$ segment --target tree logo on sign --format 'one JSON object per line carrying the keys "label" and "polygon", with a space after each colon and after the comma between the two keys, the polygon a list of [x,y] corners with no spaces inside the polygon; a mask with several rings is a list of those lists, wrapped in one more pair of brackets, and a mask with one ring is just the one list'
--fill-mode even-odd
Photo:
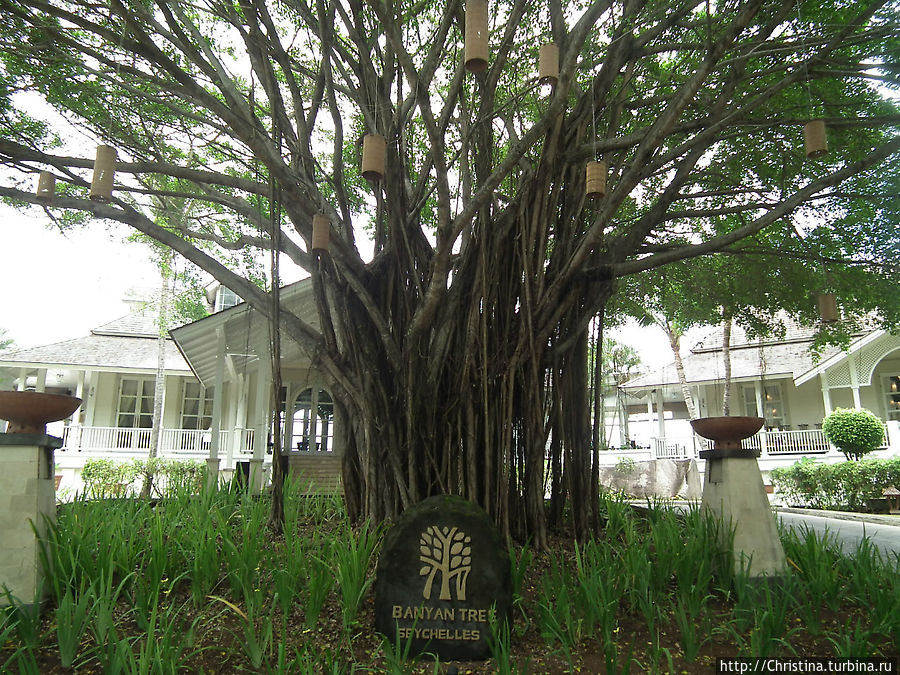
{"label": "tree logo on sign", "polygon": [[456,599],[462,601],[466,600],[466,586],[468,575],[471,570],[471,538],[456,527],[429,526],[420,536],[420,561],[424,564],[420,571],[421,576],[428,576],[422,596],[427,600],[431,599],[432,587],[437,573],[441,572],[440,600],[451,600],[451,581],[455,581]]}

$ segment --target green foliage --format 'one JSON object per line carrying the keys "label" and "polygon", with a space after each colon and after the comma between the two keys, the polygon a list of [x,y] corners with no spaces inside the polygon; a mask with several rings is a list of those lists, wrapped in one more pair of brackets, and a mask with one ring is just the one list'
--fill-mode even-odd
{"label": "green foliage", "polygon": [[[285,486],[294,522],[306,524],[273,541],[265,527],[267,500],[225,491],[174,494],[169,502],[153,505],[143,500],[79,501],[62,506],[45,549],[53,623],[42,622],[40,613],[10,597],[11,607],[0,611],[0,672],[37,673],[57,658],[77,671],[144,673],[200,672],[214,661],[220,670],[285,673],[422,672],[433,668],[403,662],[409,644],[370,641],[365,649],[365,632],[334,629],[370,602],[371,562],[378,549],[378,534],[367,526],[354,530],[345,519],[322,513],[291,480]],[[541,633],[547,643],[537,649],[574,672],[586,672],[580,657],[591,653],[606,672],[696,672],[711,653],[790,655],[794,637],[816,637],[820,655],[890,655],[900,644],[900,562],[863,539],[855,551],[843,552],[832,537],[792,531],[781,536],[795,574],[776,584],[762,586],[733,569],[728,538],[708,513],[695,508],[681,514],[657,505],[639,513],[618,498],[603,496],[601,507],[612,525],[605,535],[564,549],[523,553],[516,566],[529,582],[518,582],[522,595],[512,623],[490,624],[487,638],[494,657],[492,672],[545,673],[520,652]],[[210,542],[220,548],[217,562],[202,570],[192,562]],[[307,579],[311,561],[317,561],[326,581],[324,593]],[[303,617],[301,610],[314,592],[319,608]],[[319,611],[326,600],[331,603],[326,614]]]}
{"label": "green foliage", "polygon": [[848,459],[858,460],[864,455],[878,448],[884,440],[884,427],[882,421],[873,413],[864,409],[849,409],[837,408],[823,420],[823,432],[828,441],[840,449]]}
{"label": "green foliage", "polygon": [[900,458],[884,459],[864,459],[860,461],[849,461],[831,465],[819,463],[809,457],[789,467],[776,468],[771,473],[773,484],[789,505],[825,509],[848,509],[854,511],[867,511],[869,500],[882,498],[883,490],[891,485],[900,486]]}
{"label": "green foliage", "polygon": [[[75,210],[127,223],[181,254],[246,298],[261,315],[273,315],[258,291],[261,253],[274,245],[277,226],[282,254],[316,279],[314,322],[286,315],[286,331],[321,368],[349,417],[347,449],[368,448],[386,458],[366,480],[369,498],[349,501],[355,516],[394,517],[415,483],[434,491],[462,480],[467,494],[498,495],[513,531],[533,531],[541,544],[547,535],[540,509],[541,500],[545,433],[534,426],[545,410],[586,409],[558,403],[568,392],[550,379],[554,370],[581,385],[585,359],[572,346],[615,283],[692,258],[660,287],[685,310],[684,322],[720,311],[748,318],[810,295],[850,263],[881,277],[865,302],[897,301],[887,282],[896,279],[896,248],[860,244],[862,232],[883,243],[893,232],[897,169],[896,106],[879,87],[896,84],[893,3],[831,2],[802,8],[778,2],[700,3],[689,1],[539,3],[499,2],[491,11],[491,70],[478,77],[459,67],[462,26],[457,2],[335,3],[218,3],[68,0],[4,0],[0,14],[0,126],[5,174],[0,194],[33,205],[38,200],[25,185],[41,167],[52,167],[67,198],[45,207],[55,219]],[[16,113],[23,92],[39,101],[64,134],[111,144],[120,152],[115,199],[108,205],[85,199],[89,158],[50,153],[47,128]],[[386,137],[390,175],[378,185],[359,176],[359,138],[369,130]],[[534,84],[535,51],[551,34],[563,49],[563,75],[552,95]],[[809,163],[801,149],[801,122],[814,115],[828,119],[834,152]],[[333,222],[335,268],[309,252],[310,216],[323,209]],[[592,155],[609,161],[610,192],[601,201],[584,203],[584,164]],[[584,444],[581,422],[557,416],[550,453],[557,459],[579,452]],[[504,467],[504,471],[455,475],[460,447],[477,454],[467,466]],[[425,460],[415,450],[432,438],[446,438],[447,456]],[[556,490],[553,502],[571,498],[584,513],[584,490]],[[368,381],[367,396],[354,396],[346,383]],[[351,490],[365,481],[354,470]]]}
{"label": "green foliage", "polygon": [[618,459],[614,468],[614,471],[617,476],[622,479],[627,479],[632,477],[636,473],[638,468],[635,460],[631,457],[623,456]]}
{"label": "green foliage", "polygon": [[99,498],[120,497],[125,495],[132,483],[139,474],[138,466],[133,462],[119,462],[109,459],[95,458],[86,461],[81,473],[81,477],[85,487],[84,494],[87,498]]}
{"label": "green foliage", "polygon": [[[153,480],[154,495],[158,497],[168,497],[184,491],[195,494],[199,492],[206,475],[206,467],[202,462],[191,460],[181,460],[153,458],[123,462],[100,458],[93,458],[86,461],[81,473],[81,477],[85,486],[84,495],[88,498],[105,498],[126,496],[134,491],[134,483],[137,478],[150,476]],[[157,478],[165,479],[160,482]]]}

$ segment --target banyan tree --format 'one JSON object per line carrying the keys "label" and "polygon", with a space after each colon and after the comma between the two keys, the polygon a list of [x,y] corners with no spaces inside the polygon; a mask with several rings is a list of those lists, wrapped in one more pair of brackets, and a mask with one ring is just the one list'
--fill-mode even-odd
{"label": "banyan tree", "polygon": [[[577,535],[596,528],[597,454],[588,389],[589,326],[622,278],[693,256],[714,254],[762,233],[828,227],[853,192],[838,188],[896,160],[898,111],[879,89],[898,80],[889,56],[899,36],[890,3],[792,0],[606,0],[573,2],[381,0],[0,0],[2,196],[59,217],[77,210],[128,224],[175,250],[267,315],[273,310],[267,294],[239,266],[237,253],[271,249],[312,275],[318,326],[281,308],[282,333],[299,344],[324,374],[335,403],[349,424],[343,472],[348,509],[356,517],[388,518],[431,494],[458,493],[482,505],[504,532],[542,544],[569,505]],[[95,145],[114,148],[114,185],[97,200],[89,194]],[[802,130],[813,118],[827,123],[829,153],[806,158]],[[541,44],[557,48],[552,79],[538,70]],[[189,216],[183,219],[150,217],[150,198]],[[811,204],[821,217],[791,220]],[[34,192],[40,172],[47,171],[42,196]]]}

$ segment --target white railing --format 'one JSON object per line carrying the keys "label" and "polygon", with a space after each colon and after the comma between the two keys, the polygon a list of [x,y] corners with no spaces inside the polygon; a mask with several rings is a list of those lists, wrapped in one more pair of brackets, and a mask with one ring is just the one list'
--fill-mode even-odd
{"label": "white railing", "polygon": [[657,459],[685,459],[695,457],[695,451],[694,444],[691,439],[665,439],[653,438],[652,440],[654,455]]}
{"label": "white railing", "polygon": [[[762,430],[752,437],[743,441],[742,447],[759,451],[763,455],[780,455],[827,454],[831,449],[821,429],[805,429],[801,430]],[[697,457],[699,451],[711,447],[710,442],[694,434],[693,438],[682,437],[652,438],[653,455],[658,459],[680,459]]]}
{"label": "white railing", "polygon": [[743,447],[759,450],[764,454],[774,455],[793,454],[827,454],[831,448],[821,429],[802,429],[800,430],[769,430],[761,431],[743,443]]}
{"label": "white railing", "polygon": [[[63,444],[59,451],[90,452],[105,452],[114,455],[145,455],[150,445],[150,429],[109,427],[77,426],[69,426],[64,429]],[[207,430],[173,429],[161,429],[158,450],[159,457],[204,457],[208,455],[211,441],[211,432]],[[236,429],[232,432],[225,430],[219,432],[219,456],[224,458],[230,449],[235,457],[253,454],[254,429]],[[232,448],[228,445],[232,440],[233,434],[240,434],[237,447]]]}
{"label": "white railing", "polygon": [[150,447],[150,429],[134,428],[69,426],[64,429],[62,450],[74,449],[144,450]]}

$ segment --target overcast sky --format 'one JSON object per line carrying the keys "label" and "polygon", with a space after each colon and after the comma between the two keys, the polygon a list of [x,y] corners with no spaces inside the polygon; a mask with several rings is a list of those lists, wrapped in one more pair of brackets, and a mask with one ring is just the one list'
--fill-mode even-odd
{"label": "overcast sky", "polygon": [[0,206],[0,239],[3,243],[0,267],[0,328],[21,347],[47,344],[85,335],[94,327],[125,315],[129,309],[122,300],[131,288],[155,289],[159,285],[157,267],[149,260],[146,246],[124,241],[128,234],[128,228],[96,226],[76,230],[67,235],[47,227],[49,220],[40,212],[33,209],[26,214],[5,206]]}

